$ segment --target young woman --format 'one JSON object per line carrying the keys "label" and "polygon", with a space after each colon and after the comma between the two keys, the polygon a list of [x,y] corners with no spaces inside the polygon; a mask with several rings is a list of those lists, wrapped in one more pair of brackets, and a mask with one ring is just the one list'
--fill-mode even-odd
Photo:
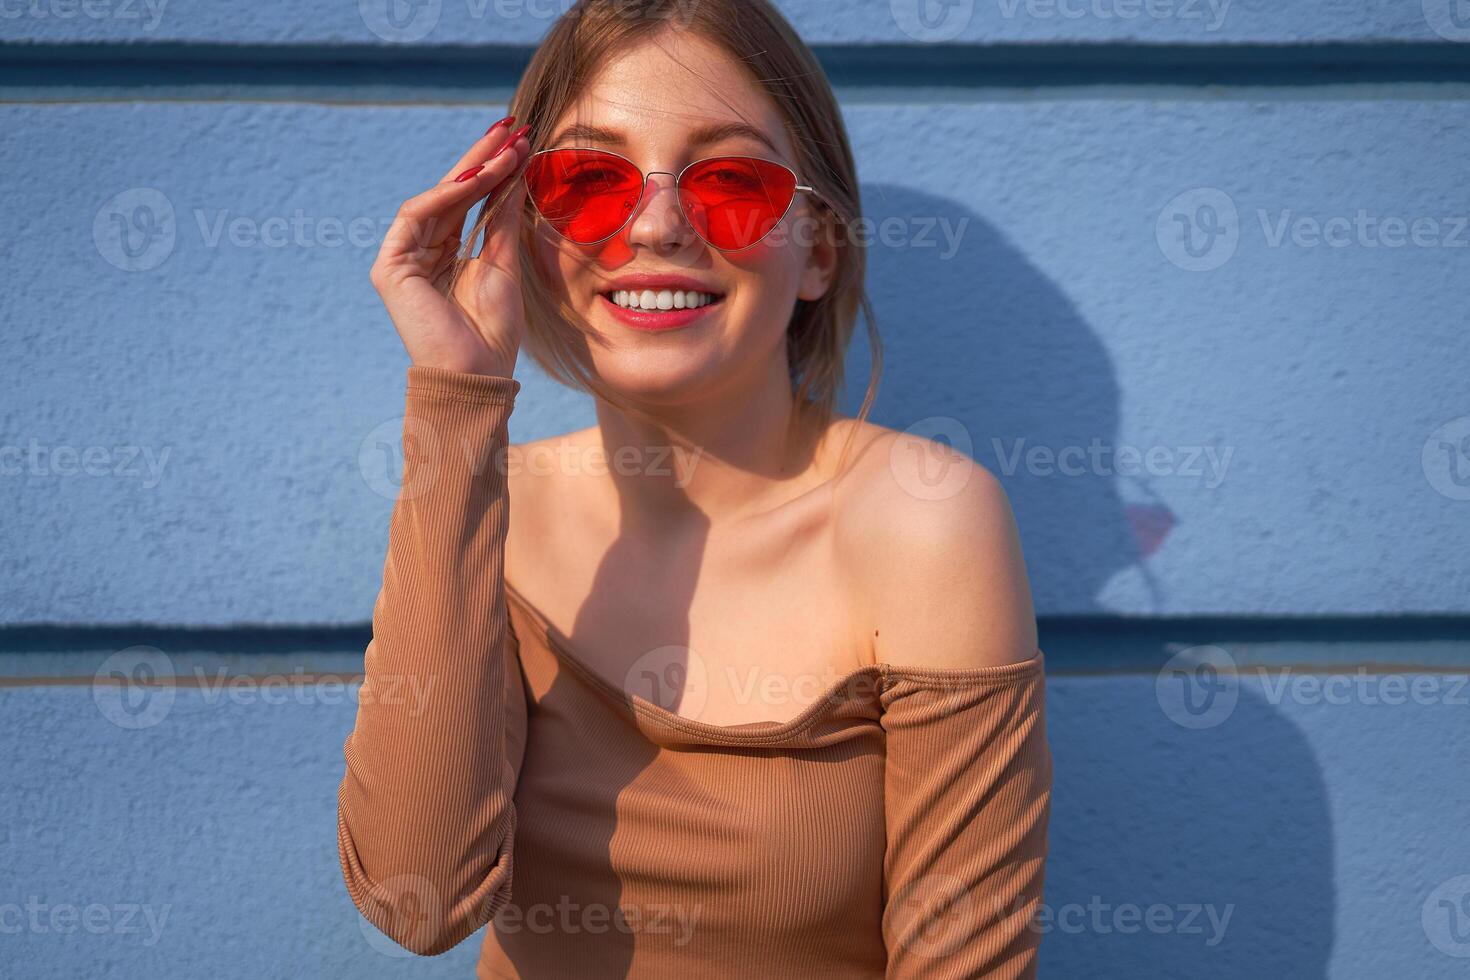
{"label": "young woman", "polygon": [[[1041,653],[1018,536],[1005,493],[988,471],[936,444],[866,422],[874,380],[857,418],[836,413],[844,353],[864,300],[858,180],[836,101],[814,57],[766,0],[583,0],[554,26],[519,87],[510,110],[432,188],[404,203],[371,274],[409,354],[404,469],[339,803],[339,845],[348,891],[366,919],[408,950],[429,955],[452,948],[488,922],[477,971],[481,978],[1001,978],[1034,976],[1051,785]],[[521,386],[512,376],[522,343],[550,375],[595,395],[596,426],[527,445],[508,446],[507,421]],[[468,253],[460,246],[469,210],[483,200]]]}

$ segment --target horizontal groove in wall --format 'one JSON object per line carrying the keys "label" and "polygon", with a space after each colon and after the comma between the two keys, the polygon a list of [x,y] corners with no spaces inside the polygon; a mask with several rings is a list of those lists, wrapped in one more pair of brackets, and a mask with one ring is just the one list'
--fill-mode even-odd
{"label": "horizontal groove in wall", "polygon": [[1224,649],[1241,670],[1287,668],[1308,672],[1361,668],[1376,673],[1470,670],[1470,617],[1455,615],[1416,615],[1387,617],[1106,617],[1043,617],[1039,620],[1040,646],[1046,651],[1052,674],[1154,673],[1179,652],[1212,645]]}
{"label": "horizontal groove in wall", "polygon": [[[1039,622],[1040,642],[1053,676],[1155,673],[1175,655],[1194,647],[1221,647],[1241,671],[1289,669],[1307,674],[1356,669],[1371,673],[1470,672],[1470,617],[1448,616],[1289,618],[1190,617],[1154,618],[1090,617],[1042,617]],[[30,686],[40,683],[71,683],[92,677],[112,654],[138,647],[157,649],[169,657],[176,672],[208,685],[223,671],[226,676],[277,676],[307,683],[315,674],[335,678],[356,676],[362,670],[362,654],[372,635],[366,624],[332,628],[235,628],[14,626],[0,629],[0,686]]]}
{"label": "horizontal groove in wall", "polygon": [[[351,103],[493,103],[506,101],[533,49],[519,46],[416,47],[412,46],[245,46],[188,44],[54,45],[0,43],[0,99],[7,101],[211,100],[316,101]],[[1298,89],[1337,86],[1470,83],[1470,44],[1186,45],[1128,44],[1022,44],[998,46],[915,45],[817,46],[818,55],[837,89],[871,99],[890,92],[986,98],[1017,90],[1083,94],[1096,87]]]}

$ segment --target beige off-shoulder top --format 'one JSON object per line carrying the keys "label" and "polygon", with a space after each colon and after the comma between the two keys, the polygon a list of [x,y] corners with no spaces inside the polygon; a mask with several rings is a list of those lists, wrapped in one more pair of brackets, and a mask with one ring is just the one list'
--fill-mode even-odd
{"label": "beige off-shoulder top", "polygon": [[387,557],[339,799],[339,849],[348,891],[366,919],[418,954],[443,953],[486,925],[477,976],[539,980],[629,977],[653,980],[780,978],[932,980],[1035,977],[1052,773],[1045,723],[1043,653],[997,667],[928,669],[875,664],[850,673],[790,721],[717,726],[686,718],[605,679],[503,577],[509,512],[503,459],[518,380],[415,367],[409,370],[403,484],[392,516]]}

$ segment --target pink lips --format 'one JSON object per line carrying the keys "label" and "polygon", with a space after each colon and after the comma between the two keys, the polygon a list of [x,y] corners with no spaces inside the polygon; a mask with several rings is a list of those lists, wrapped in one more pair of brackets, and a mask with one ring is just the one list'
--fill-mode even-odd
{"label": "pink lips", "polygon": [[[661,273],[636,273],[621,276],[607,283],[607,288],[600,297],[617,320],[631,328],[648,331],[658,331],[679,329],[698,322],[724,301],[724,295],[710,284],[685,275]],[[666,290],[704,293],[716,297],[715,301],[697,309],[655,310],[651,311],[626,309],[615,303],[609,295],[618,291],[642,292],[647,290],[660,291]]]}
{"label": "pink lips", "polygon": [[605,292],[615,292],[619,290],[641,291],[651,289],[655,291],[668,290],[696,291],[718,296],[721,292],[710,284],[688,276],[675,273],[629,273],[607,282],[605,286]]}
{"label": "pink lips", "polygon": [[631,328],[649,331],[662,331],[679,329],[690,325],[700,320],[720,305],[722,300],[717,301],[696,309],[677,309],[665,311],[649,311],[628,309],[620,306],[604,294],[600,298],[615,318]]}

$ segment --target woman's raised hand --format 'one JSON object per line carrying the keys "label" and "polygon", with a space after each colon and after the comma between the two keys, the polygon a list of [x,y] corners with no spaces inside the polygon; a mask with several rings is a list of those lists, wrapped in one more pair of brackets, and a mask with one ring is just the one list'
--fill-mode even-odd
{"label": "woman's raised hand", "polygon": [[[524,334],[525,318],[515,246],[516,229],[523,213],[524,184],[516,178],[530,154],[527,125],[512,131],[513,116],[494,125],[435,186],[404,202],[396,214],[369,275],[383,301],[414,365],[510,378]],[[449,281],[469,210],[483,198],[503,192],[507,199],[488,228],[480,255],[468,263],[450,297]]]}

